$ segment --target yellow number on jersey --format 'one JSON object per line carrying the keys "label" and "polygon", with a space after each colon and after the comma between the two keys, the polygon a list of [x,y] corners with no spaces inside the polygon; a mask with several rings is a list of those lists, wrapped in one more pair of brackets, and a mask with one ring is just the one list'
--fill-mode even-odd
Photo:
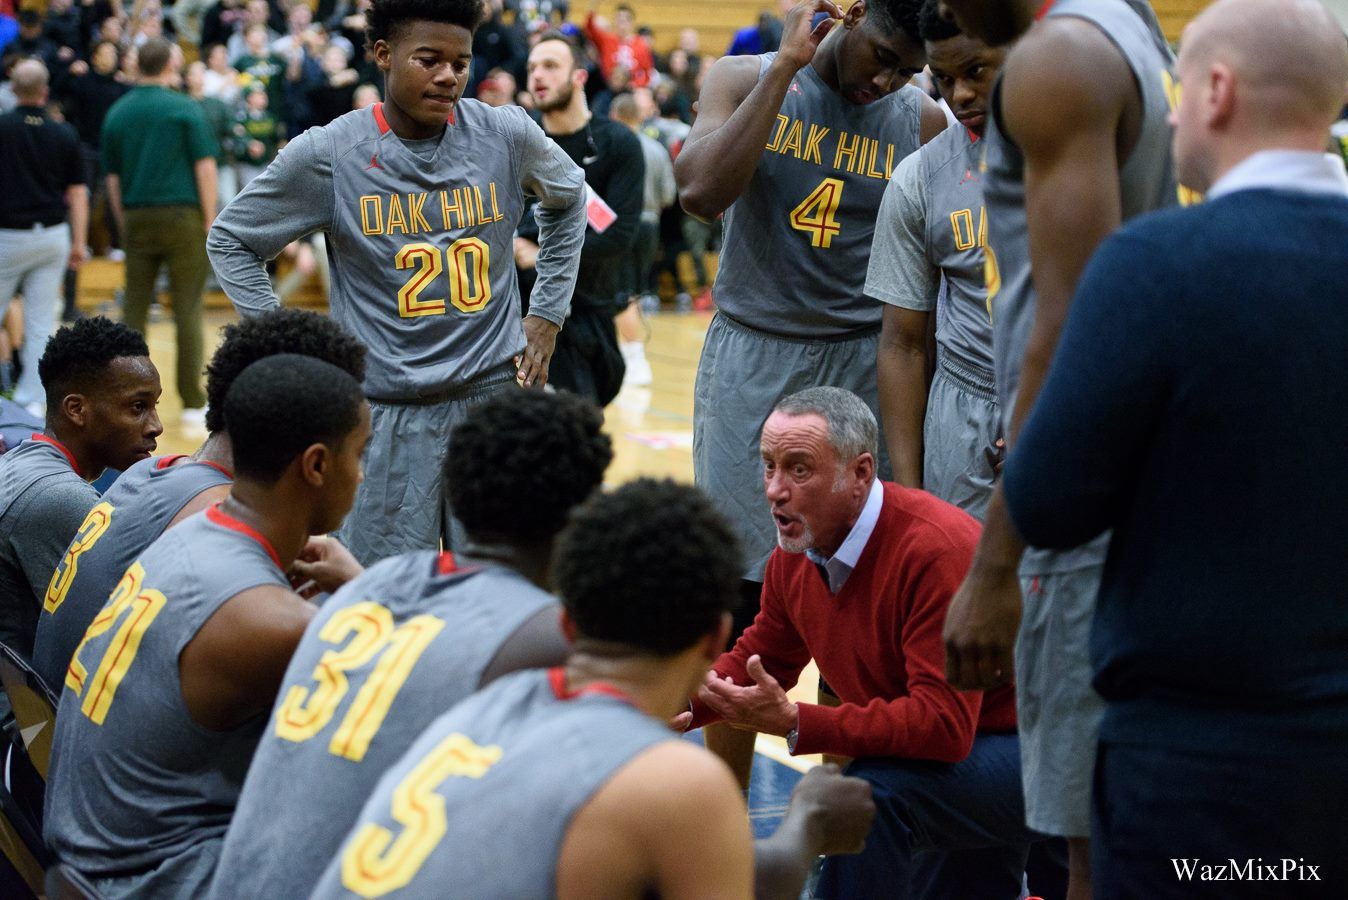
{"label": "yellow number on jersey", "polygon": [[984,267],[986,298],[986,304],[989,320],[992,321],[992,300],[1000,290],[1001,284],[1000,273],[995,253],[990,245],[985,242],[983,247],[985,256]]}
{"label": "yellow number on jersey", "polygon": [[[1161,75],[1162,83],[1170,112],[1174,113],[1179,107],[1182,97],[1182,85],[1176,81],[1170,71],[1162,70]],[[1181,185],[1177,185],[1178,201],[1182,206],[1189,206],[1201,202],[1202,196],[1199,192]]]}
{"label": "yellow number on jersey", "polygon": [[477,237],[466,237],[456,241],[445,251],[443,260],[439,250],[432,244],[421,242],[404,245],[395,256],[395,268],[402,270],[413,268],[417,269],[397,292],[399,316],[405,318],[444,314],[447,308],[444,297],[423,300],[420,295],[446,271],[446,260],[449,273],[449,302],[463,312],[472,313],[484,309],[493,295],[489,275],[490,247]]}
{"label": "yellow number on jersey", "polygon": [[100,502],[87,515],[54,573],[45,595],[43,608],[46,613],[55,613],[63,602],[76,576],[80,556],[92,548],[109,527],[115,509],[107,502]]}
{"label": "yellow number on jersey", "polygon": [[421,614],[395,628],[391,612],[376,602],[364,601],[337,612],[319,631],[320,640],[337,645],[351,636],[343,648],[324,652],[311,677],[317,684],[312,689],[293,684],[286,694],[275,715],[275,733],[279,738],[298,743],[312,738],[327,726],[351,686],[345,673],[362,666],[378,655],[383,655],[369,675],[331,739],[328,748],[330,753],[359,763],[421,654],[445,625],[441,619]]}
{"label": "yellow number on jersey", "polygon": [[835,215],[840,205],[844,181],[834,178],[826,178],[789,214],[790,225],[795,229],[809,234],[812,246],[826,249],[830,247],[833,237],[841,232],[841,227]]}
{"label": "yellow number on jersey", "polygon": [[[117,585],[104,608],[90,625],[68,667],[65,686],[82,698],[81,711],[97,725],[103,724],[116,692],[134,660],[145,633],[166,603],[165,595],[155,590],[143,590],[144,569],[138,562],[132,564]],[[79,657],[89,641],[109,631],[124,613],[122,624],[108,646],[91,680]]]}
{"label": "yellow number on jersey", "polygon": [[454,733],[445,738],[407,774],[394,790],[391,812],[393,819],[403,827],[397,836],[388,828],[368,822],[359,828],[343,853],[341,866],[343,885],[364,898],[376,898],[408,885],[447,830],[445,800],[435,791],[449,777],[481,778],[502,757],[500,746],[479,746],[462,734]]}

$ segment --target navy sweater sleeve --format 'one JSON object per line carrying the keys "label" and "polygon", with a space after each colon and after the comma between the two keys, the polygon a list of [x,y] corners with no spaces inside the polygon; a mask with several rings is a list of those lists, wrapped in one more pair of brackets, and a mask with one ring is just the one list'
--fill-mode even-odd
{"label": "navy sweater sleeve", "polygon": [[1084,543],[1111,527],[1138,471],[1138,457],[1163,405],[1170,362],[1166,307],[1171,300],[1166,261],[1173,250],[1131,228],[1109,238],[1094,255],[1078,286],[1047,380],[1009,457],[1004,474],[1004,489],[1014,524],[1031,546],[1066,549]]}

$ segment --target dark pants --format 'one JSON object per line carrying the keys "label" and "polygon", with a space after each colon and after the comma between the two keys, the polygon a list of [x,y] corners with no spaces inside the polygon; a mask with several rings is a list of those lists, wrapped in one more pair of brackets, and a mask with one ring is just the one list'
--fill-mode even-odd
{"label": "dark pants", "polygon": [[202,382],[203,357],[202,294],[209,268],[205,245],[205,232],[200,208],[191,206],[131,207],[125,210],[125,294],[124,317],[125,323],[145,334],[156,281],[162,264],[168,265],[170,293],[177,338],[177,386],[184,408],[204,408],[206,399]]}
{"label": "dark pants", "polygon": [[[1344,825],[1348,804],[1347,734],[1336,740],[1305,740],[1270,752],[1252,732],[1243,738],[1217,741],[1205,752],[1100,741],[1096,762],[1091,843],[1094,896],[1099,900],[1126,898],[1289,898],[1348,897],[1348,831]],[[1280,880],[1271,880],[1262,866],[1274,866]],[[1223,881],[1202,880],[1205,864],[1210,877],[1227,877]],[[1302,865],[1317,866],[1318,881],[1310,880],[1310,870]],[[1194,867],[1185,878],[1185,865]]]}
{"label": "dark pants", "polygon": [[616,311],[614,306],[593,307],[574,305],[566,323],[558,335],[549,370],[549,381],[554,387],[587,397],[603,408],[618,394],[625,372],[625,364],[618,345],[613,316]]}
{"label": "dark pants", "polygon": [[845,771],[870,782],[878,813],[862,854],[826,858],[814,896],[831,900],[902,900],[906,898],[977,900],[1015,900],[1019,897],[1031,842],[1041,839],[1025,828],[1017,736],[1013,734],[986,734],[976,737],[971,752],[963,761],[953,764],[885,758],[857,759]]}

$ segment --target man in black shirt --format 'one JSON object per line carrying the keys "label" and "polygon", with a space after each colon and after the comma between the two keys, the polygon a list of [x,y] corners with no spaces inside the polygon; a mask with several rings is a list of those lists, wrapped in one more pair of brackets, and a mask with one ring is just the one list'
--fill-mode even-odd
{"label": "man in black shirt", "polygon": [[[624,257],[633,251],[643,205],[645,162],[637,137],[624,126],[589,112],[583,89],[588,75],[578,48],[559,32],[548,32],[537,42],[528,60],[528,82],[546,134],[584,170],[590,191],[589,218],[570,315],[559,335],[550,370],[549,383],[585,395],[605,406],[620,389],[625,370],[612,317],[625,307],[627,298],[620,280]],[[538,249],[527,217],[516,245],[517,266],[531,270]]]}
{"label": "man in black shirt", "polygon": [[[24,366],[13,398],[39,416],[44,408],[44,393],[38,377],[38,361],[56,324],[65,267],[77,267],[84,261],[88,216],[88,196],[78,137],[70,125],[47,120],[44,109],[48,94],[48,70],[39,59],[24,59],[14,66],[10,82],[20,105],[0,118],[0,219],[0,298],[4,303],[18,291],[23,294],[25,333],[21,359]],[[66,226],[68,205],[70,228]]]}

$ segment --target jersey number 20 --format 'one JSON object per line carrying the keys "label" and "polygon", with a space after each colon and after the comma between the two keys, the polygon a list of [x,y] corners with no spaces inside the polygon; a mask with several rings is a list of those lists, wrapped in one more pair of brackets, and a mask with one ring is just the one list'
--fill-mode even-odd
{"label": "jersey number 20", "polygon": [[416,269],[397,292],[399,316],[405,318],[445,314],[447,300],[443,297],[423,299],[422,295],[447,269],[449,274],[448,302],[464,313],[480,312],[488,303],[492,295],[489,273],[490,247],[478,237],[466,237],[455,241],[443,254],[434,244],[421,242],[404,245],[395,255],[395,267],[399,270]]}

